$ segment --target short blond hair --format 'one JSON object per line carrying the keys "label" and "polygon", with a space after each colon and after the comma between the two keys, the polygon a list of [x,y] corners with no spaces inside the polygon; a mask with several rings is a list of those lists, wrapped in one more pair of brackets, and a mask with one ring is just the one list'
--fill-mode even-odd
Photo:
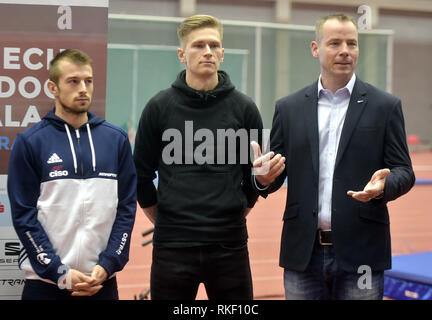
{"label": "short blond hair", "polygon": [[60,61],[67,60],[75,64],[80,65],[88,65],[92,66],[92,60],[87,54],[80,50],[76,49],[67,49],[59,53],[58,53],[50,63],[49,74],[49,80],[50,80],[57,84],[61,73],[59,66]]}
{"label": "short blond hair", "polygon": [[178,26],[177,31],[178,37],[181,45],[183,42],[192,31],[197,29],[209,27],[217,29],[219,33],[222,41],[223,35],[223,28],[221,22],[216,18],[212,16],[208,15],[194,15],[187,18]]}
{"label": "short blond hair", "polygon": [[357,23],[355,19],[353,17],[343,13],[337,13],[335,14],[331,14],[321,18],[321,19],[317,20],[315,27],[315,39],[318,43],[319,42],[321,38],[322,29],[325,22],[329,20],[335,19],[341,22],[352,22],[356,29],[358,29]]}

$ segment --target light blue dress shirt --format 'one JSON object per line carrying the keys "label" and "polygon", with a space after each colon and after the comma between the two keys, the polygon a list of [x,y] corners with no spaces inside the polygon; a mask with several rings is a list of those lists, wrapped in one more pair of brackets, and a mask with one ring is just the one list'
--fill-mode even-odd
{"label": "light blue dress shirt", "polygon": [[319,174],[318,229],[331,229],[331,212],[333,177],[338,147],[349,103],[351,95],[355,82],[356,77],[354,73],[350,80],[345,87],[338,89],[334,94],[329,90],[323,88],[320,75],[318,85],[318,119],[319,141]]}
{"label": "light blue dress shirt", "polygon": [[[324,230],[331,229],[331,211],[333,176],[338,147],[349,103],[356,78],[354,73],[350,80],[345,87],[338,89],[334,94],[329,90],[323,88],[320,75],[318,82],[318,118],[319,140],[319,178],[318,213],[318,228]],[[254,176],[254,181],[255,185],[258,190],[266,190],[268,186],[261,188],[258,185]]]}

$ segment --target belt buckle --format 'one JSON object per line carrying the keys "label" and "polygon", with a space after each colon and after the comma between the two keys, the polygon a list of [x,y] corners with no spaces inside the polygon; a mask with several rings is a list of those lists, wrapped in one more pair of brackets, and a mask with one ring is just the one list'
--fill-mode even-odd
{"label": "belt buckle", "polygon": [[319,233],[319,241],[320,245],[326,246],[330,246],[334,244],[331,242],[323,242],[322,239],[322,232],[327,232],[332,230],[330,229],[328,229],[322,230],[320,228]]}

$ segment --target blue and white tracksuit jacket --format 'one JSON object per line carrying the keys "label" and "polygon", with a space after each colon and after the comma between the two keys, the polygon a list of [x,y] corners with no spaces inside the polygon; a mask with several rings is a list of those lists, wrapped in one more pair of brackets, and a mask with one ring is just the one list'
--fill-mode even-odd
{"label": "blue and white tracksuit jacket", "polygon": [[24,248],[19,257],[20,268],[26,271],[26,279],[39,279],[57,284],[60,279],[70,267],[89,275],[96,264],[100,265],[112,276],[123,268],[129,259],[130,240],[135,218],[136,206],[136,172],[132,158],[132,153],[127,134],[121,129],[88,112],[88,122],[77,130],[55,115],[53,110],[38,123],[18,135],[14,142],[10,160],[8,176],[8,193],[11,205],[13,225]]}

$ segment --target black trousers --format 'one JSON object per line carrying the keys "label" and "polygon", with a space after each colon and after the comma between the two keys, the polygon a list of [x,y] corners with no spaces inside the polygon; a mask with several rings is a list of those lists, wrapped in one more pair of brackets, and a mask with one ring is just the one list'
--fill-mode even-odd
{"label": "black trousers", "polygon": [[71,292],[65,289],[59,289],[56,285],[39,280],[26,280],[24,286],[22,296],[22,300],[91,300],[118,300],[118,291],[116,277],[107,280],[102,283],[103,286],[94,296],[78,297],[71,296]]}
{"label": "black trousers", "polygon": [[155,245],[153,249],[153,260],[151,270],[150,294],[152,300],[195,300],[200,283],[204,284],[209,300],[253,300],[253,292],[252,281],[247,244],[231,245],[218,245],[214,245],[178,248],[168,248]]}

